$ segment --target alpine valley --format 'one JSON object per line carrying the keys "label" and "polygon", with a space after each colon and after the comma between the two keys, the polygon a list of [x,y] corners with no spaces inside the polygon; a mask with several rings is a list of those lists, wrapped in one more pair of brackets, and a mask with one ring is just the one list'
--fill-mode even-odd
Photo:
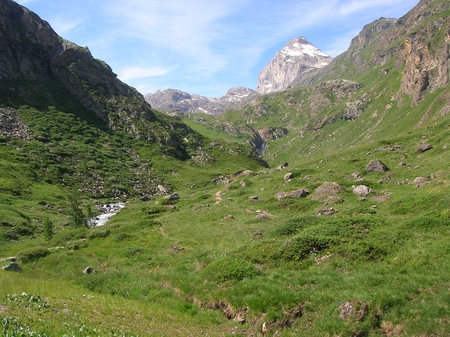
{"label": "alpine valley", "polygon": [[332,59],[302,37],[290,40],[261,71],[255,90],[235,87],[221,98],[208,98],[171,88],[144,96],[118,79],[108,64],[91,56],[90,50],[59,37],[45,20],[12,0],[0,0],[0,265],[0,317],[2,336],[261,336],[450,336],[450,3],[446,0],[422,0],[400,19],[382,18],[366,25],[344,53]]}

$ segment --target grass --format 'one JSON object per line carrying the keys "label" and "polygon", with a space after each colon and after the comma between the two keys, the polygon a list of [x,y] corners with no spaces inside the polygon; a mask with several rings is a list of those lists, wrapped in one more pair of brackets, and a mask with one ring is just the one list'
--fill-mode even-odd
{"label": "grass", "polygon": [[[9,100],[18,100],[17,111],[34,137],[31,141],[0,137],[0,266],[7,266],[15,256],[23,273],[0,271],[0,318],[3,335],[48,336],[256,336],[265,322],[271,336],[449,336],[450,238],[450,219],[448,135],[449,115],[442,114],[449,88],[435,90],[413,108],[409,96],[398,97],[402,68],[395,69],[394,59],[381,67],[391,70],[381,77],[379,68],[356,73],[356,67],[347,60],[340,61],[363,87],[349,98],[310,87],[262,96],[259,101],[238,111],[228,111],[217,117],[206,117],[199,125],[191,116],[184,121],[199,133],[193,132],[178,119],[147,110],[148,118],[134,120],[140,136],[128,134],[128,125],[119,125],[119,112],[106,104],[115,132],[75,102],[61,89],[20,82],[32,93],[27,99],[7,89],[19,83],[2,83]],[[84,216],[99,205],[121,199],[127,206],[100,228],[70,226],[70,199],[75,196]],[[256,157],[247,144],[253,131],[269,126],[286,129],[288,134],[270,141],[264,158]],[[371,94],[363,113],[351,122],[343,119],[347,104],[363,98],[365,93]],[[315,190],[326,182],[333,182],[342,187],[334,198],[315,197]],[[364,170],[371,159],[379,159],[390,169],[386,172],[369,173]],[[277,199],[274,194],[302,189],[310,191],[307,197]],[[353,187],[362,184],[372,191],[364,199],[353,193]],[[139,112],[141,102],[118,97],[127,106]],[[38,94],[53,89],[60,93],[53,98]],[[419,146],[432,143],[433,149],[418,154]],[[180,200],[169,200],[163,196],[178,192]],[[294,173],[290,182],[284,179],[286,172]],[[53,226],[51,235],[44,229],[50,222]],[[276,168],[287,161],[285,170]],[[333,211],[331,215],[322,215],[324,210]],[[89,266],[93,273],[83,273]]]}

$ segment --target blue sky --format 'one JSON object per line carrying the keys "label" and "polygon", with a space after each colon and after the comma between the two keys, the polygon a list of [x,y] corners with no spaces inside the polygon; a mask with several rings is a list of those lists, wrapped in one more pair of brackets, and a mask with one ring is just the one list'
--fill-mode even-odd
{"label": "blue sky", "polygon": [[33,11],[49,23],[60,36],[81,46],[88,46],[93,56],[108,63],[121,80],[138,89],[143,95],[170,88],[211,97],[221,97],[232,87],[241,86],[255,89],[259,72],[290,39],[303,36],[318,48],[334,57],[348,49],[351,40],[365,25],[381,17],[398,18],[405,14],[417,4],[417,0],[214,0],[19,0],[15,1]]}

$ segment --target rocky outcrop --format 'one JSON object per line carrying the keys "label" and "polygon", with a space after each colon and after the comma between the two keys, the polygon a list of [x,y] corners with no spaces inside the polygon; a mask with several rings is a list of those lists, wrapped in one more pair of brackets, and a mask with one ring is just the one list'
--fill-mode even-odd
{"label": "rocky outcrop", "polygon": [[351,63],[356,72],[360,73],[376,67],[380,67],[380,77],[388,74],[391,70],[387,65],[389,61],[393,60],[394,70],[400,70],[402,74],[399,90],[395,98],[401,101],[405,94],[411,97],[411,105],[415,106],[428,94],[448,85],[450,80],[450,26],[448,22],[448,16],[441,14],[450,9],[450,3],[434,0],[422,0],[410,11],[400,19],[381,18],[367,25],[363,29],[352,41],[349,49],[334,59],[327,68],[316,70],[297,80],[294,85],[303,86],[318,82],[326,77],[342,77],[351,76],[352,71],[345,63]]}
{"label": "rocky outcrop", "polygon": [[179,113],[203,113],[217,115],[227,109],[236,108],[240,108],[246,104],[257,95],[254,91],[248,88],[240,87],[235,87],[228,90],[227,94],[219,98],[211,98],[199,95],[191,94],[175,89],[167,89],[162,91],[158,90],[155,94],[149,94],[145,95],[145,100],[154,108],[162,112]]}
{"label": "rocky outcrop", "polygon": [[311,70],[324,67],[332,61],[332,57],[322,52],[303,37],[290,40],[282,50],[276,53],[275,57],[263,68],[259,75],[256,92],[263,94],[284,90],[288,88],[294,81],[302,77]]}
{"label": "rocky outcrop", "polygon": [[[123,132],[131,135],[135,138],[159,143],[164,147],[170,147],[170,155],[185,159],[189,157],[186,150],[185,137],[195,133],[179,120],[169,119],[153,110],[138,91],[120,81],[107,64],[93,57],[87,47],[81,47],[60,37],[50,26],[37,15],[26,8],[10,0],[0,0],[0,104],[5,107],[13,107],[27,105],[40,109],[61,104],[66,105],[69,100],[74,106],[72,113],[90,113],[112,130]],[[14,117],[10,110],[3,109],[1,119],[8,119],[8,127],[2,126],[1,134],[12,136],[20,134],[23,139],[24,128],[19,119]]]}

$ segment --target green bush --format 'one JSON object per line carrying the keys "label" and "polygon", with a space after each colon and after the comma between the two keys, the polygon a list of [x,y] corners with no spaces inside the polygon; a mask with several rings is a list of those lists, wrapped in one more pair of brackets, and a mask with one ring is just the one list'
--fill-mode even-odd
{"label": "green bush", "polygon": [[87,238],[90,239],[100,238],[104,238],[110,235],[110,230],[106,228],[101,228],[94,228],[89,231],[87,235]]}
{"label": "green bush", "polygon": [[279,227],[274,230],[274,235],[279,236],[286,236],[290,235],[295,234],[300,230],[310,225],[313,225],[318,223],[323,220],[320,218],[316,216],[304,216],[304,217],[292,219],[288,221],[283,225]]}
{"label": "green bush", "polygon": [[19,260],[20,260],[24,263],[35,261],[50,254],[50,251],[46,248],[41,246],[37,246],[25,250],[19,253],[18,256]]}
{"label": "green bush", "polygon": [[311,254],[315,254],[325,250],[329,248],[333,244],[333,240],[329,237],[321,236],[316,236],[308,234],[301,234],[288,241],[282,251],[282,253],[286,259],[293,259],[297,260],[305,257]]}
{"label": "green bush", "polygon": [[233,280],[237,281],[241,281],[245,278],[251,278],[256,276],[260,274],[260,270],[251,263],[245,260],[240,259],[228,258],[224,258],[219,260],[216,260],[209,264],[202,272],[204,276],[212,280],[221,282]]}

